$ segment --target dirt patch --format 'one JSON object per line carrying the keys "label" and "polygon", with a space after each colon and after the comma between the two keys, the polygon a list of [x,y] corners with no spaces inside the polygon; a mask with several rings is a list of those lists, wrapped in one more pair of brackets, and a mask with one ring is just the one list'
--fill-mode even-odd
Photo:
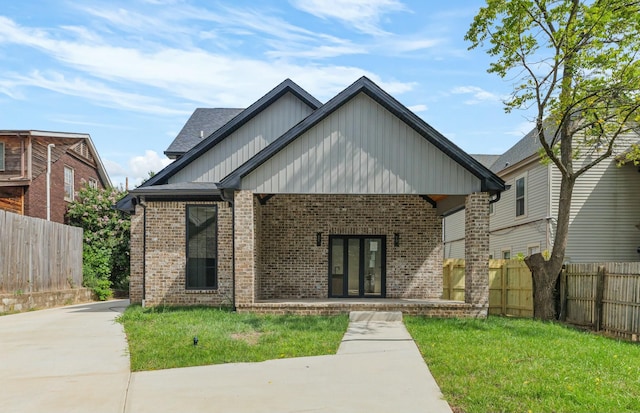
{"label": "dirt patch", "polygon": [[240,340],[250,345],[257,345],[259,341],[259,340],[263,333],[255,331],[252,332],[236,333],[231,334],[231,338],[235,340]]}

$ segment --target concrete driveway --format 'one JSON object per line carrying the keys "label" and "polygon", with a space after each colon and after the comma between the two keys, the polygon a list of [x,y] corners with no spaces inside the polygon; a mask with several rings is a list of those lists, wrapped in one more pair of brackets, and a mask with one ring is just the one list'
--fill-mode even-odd
{"label": "concrete driveway", "polygon": [[123,412],[129,377],[129,359],[126,346],[126,339],[121,325],[114,321],[115,317],[126,308],[129,300],[116,300],[106,302],[94,303],[22,313],[0,317],[0,410],[4,413],[23,413],[48,412],[52,413]]}

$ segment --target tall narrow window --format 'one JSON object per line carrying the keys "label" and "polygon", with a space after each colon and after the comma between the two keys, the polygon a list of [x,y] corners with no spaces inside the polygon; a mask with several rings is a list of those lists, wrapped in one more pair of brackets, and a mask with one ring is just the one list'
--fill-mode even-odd
{"label": "tall narrow window", "polygon": [[88,186],[93,189],[97,189],[98,187],[98,182],[97,180],[93,178],[89,178],[88,181]]}
{"label": "tall narrow window", "polygon": [[0,171],[4,171],[5,169],[5,146],[4,142],[0,142]]}
{"label": "tall narrow window", "polygon": [[521,177],[516,180],[516,217],[525,215],[525,177]]}
{"label": "tall narrow window", "polygon": [[74,201],[74,172],[73,168],[64,165],[64,199],[68,201]]}
{"label": "tall narrow window", "polygon": [[187,242],[186,289],[217,289],[217,209],[215,205],[188,205],[186,210],[187,216],[187,232],[186,230]]}

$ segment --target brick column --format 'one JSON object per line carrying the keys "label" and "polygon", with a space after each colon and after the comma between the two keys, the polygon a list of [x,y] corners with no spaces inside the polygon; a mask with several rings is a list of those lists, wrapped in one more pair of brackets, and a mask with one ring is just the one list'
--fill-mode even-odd
{"label": "brick column", "polygon": [[465,206],[465,302],[485,308],[481,313],[486,316],[488,311],[489,295],[489,193],[474,193],[467,196]]}
{"label": "brick column", "polygon": [[131,215],[130,238],[130,271],[129,292],[130,302],[138,304],[142,303],[143,290],[142,292],[143,284],[143,219],[144,209],[139,205],[135,205],[135,214]]}
{"label": "brick column", "polygon": [[242,190],[234,192],[234,215],[235,269],[235,296],[236,304],[240,305],[253,303],[255,299],[255,272],[256,267],[255,258],[255,227],[254,216],[253,193],[250,191]]}

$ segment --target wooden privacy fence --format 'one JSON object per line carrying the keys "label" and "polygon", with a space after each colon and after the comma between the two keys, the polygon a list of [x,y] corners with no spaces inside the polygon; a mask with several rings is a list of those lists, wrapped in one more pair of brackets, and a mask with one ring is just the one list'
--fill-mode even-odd
{"label": "wooden privacy fence", "polygon": [[73,227],[36,218],[28,217],[0,210],[0,293],[22,293],[39,292],[61,290],[82,286],[82,252],[83,232],[81,228]]}
{"label": "wooden privacy fence", "polygon": [[[493,314],[529,317],[533,317],[532,280],[531,273],[524,262],[517,260],[490,260],[489,265],[489,313]],[[464,277],[465,267],[465,259],[445,259],[443,265],[443,298],[453,300],[464,301],[464,295],[465,281]]]}
{"label": "wooden privacy fence", "polygon": [[640,263],[630,263],[572,264],[567,265],[561,276],[560,301],[560,315],[561,319],[571,324],[588,327],[596,331],[604,330],[609,333],[636,341],[640,335]]}

